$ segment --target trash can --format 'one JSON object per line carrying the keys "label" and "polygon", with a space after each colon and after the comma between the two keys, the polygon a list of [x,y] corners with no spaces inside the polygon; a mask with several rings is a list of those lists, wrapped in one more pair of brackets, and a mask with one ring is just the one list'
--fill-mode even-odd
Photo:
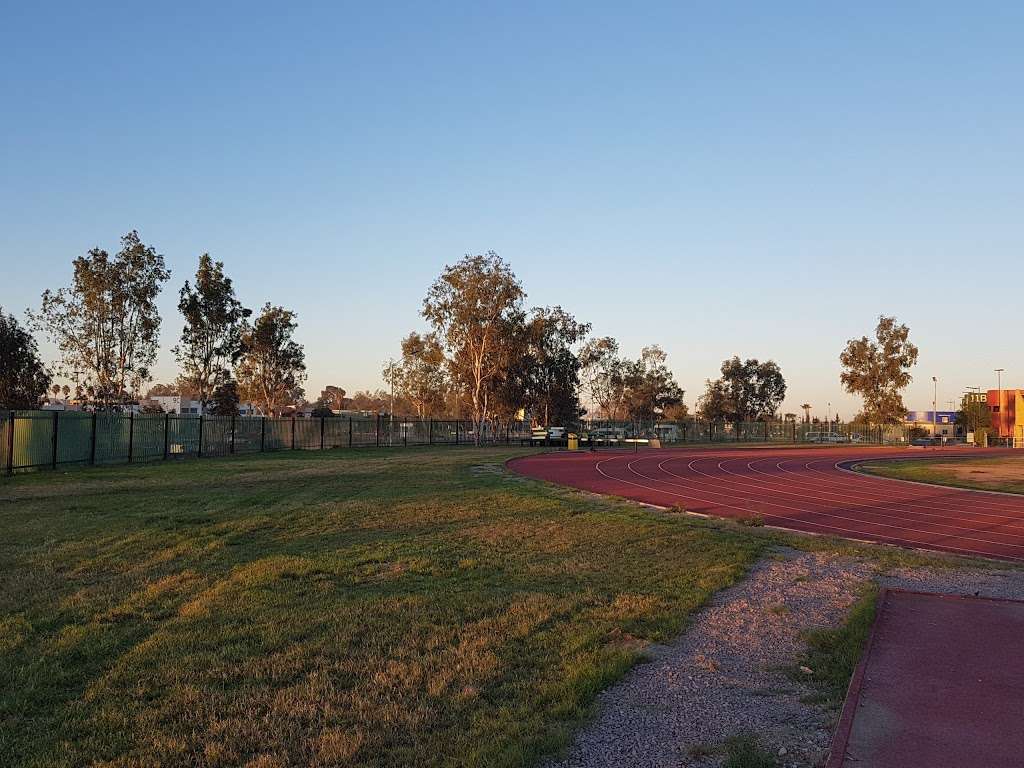
{"label": "trash can", "polygon": [[577,434],[573,433],[568,433],[567,444],[568,450],[573,451],[578,450],[579,444],[579,440]]}

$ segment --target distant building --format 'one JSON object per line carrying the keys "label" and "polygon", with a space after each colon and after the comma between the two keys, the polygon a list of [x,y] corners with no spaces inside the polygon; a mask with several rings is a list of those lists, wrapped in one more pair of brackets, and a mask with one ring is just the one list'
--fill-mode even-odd
{"label": "distant building", "polygon": [[908,411],[904,424],[909,428],[916,428],[924,430],[929,436],[934,437],[954,438],[957,434],[956,427],[956,411]]}
{"label": "distant building", "polygon": [[1009,438],[1024,441],[1024,390],[1017,389],[988,390],[986,399],[991,415],[991,423],[993,436],[1001,438]]}
{"label": "distant building", "polygon": [[146,399],[159,405],[165,413],[171,414],[188,415],[199,415],[203,414],[202,405],[200,401],[178,395],[158,395]]}
{"label": "distant building", "polygon": [[249,402],[240,402],[238,408],[240,416],[248,417],[259,416],[263,415],[261,409],[256,404]]}

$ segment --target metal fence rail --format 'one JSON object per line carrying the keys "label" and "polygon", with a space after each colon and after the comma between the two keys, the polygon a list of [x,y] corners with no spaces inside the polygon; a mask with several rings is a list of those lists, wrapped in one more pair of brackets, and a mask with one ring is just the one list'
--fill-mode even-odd
{"label": "metal fence rail", "polygon": [[[468,445],[476,442],[476,425],[469,421],[422,419],[395,416],[292,418],[186,416],[162,414],[89,413],[66,411],[9,411],[0,416],[0,471],[9,475],[22,470],[138,462],[287,450],[322,450],[347,447],[364,447]],[[512,443],[530,439],[530,430],[521,426],[514,428],[487,424],[479,441],[486,444]]]}
{"label": "metal fence rail", "polygon": [[[0,415],[0,472],[73,466],[124,463],[287,450],[320,450],[350,447],[433,446],[475,444],[477,426],[470,421],[409,418],[396,416],[293,418],[187,416],[168,414],[133,414],[56,411],[13,411]],[[794,443],[839,441],[876,444],[896,444],[909,442],[909,430],[903,426],[883,427],[852,423],[824,425],[773,421],[730,423],[712,423],[694,420],[649,422],[593,420],[568,426],[590,445],[610,446],[645,443],[657,438],[665,446],[692,443],[759,442]],[[532,432],[525,424],[512,428],[486,424],[478,442],[486,444],[505,444],[530,440]],[[565,438],[540,441],[549,445],[565,445]]]}
{"label": "metal fence rail", "polygon": [[902,425],[880,427],[861,423],[842,423],[820,424],[786,421],[755,421],[735,423],[707,422],[693,419],[684,421],[619,421],[585,420],[575,427],[582,435],[609,442],[657,439],[664,445],[675,445],[691,443],[758,442],[800,443],[809,442],[847,442],[873,444],[896,444],[909,442],[910,430]]}

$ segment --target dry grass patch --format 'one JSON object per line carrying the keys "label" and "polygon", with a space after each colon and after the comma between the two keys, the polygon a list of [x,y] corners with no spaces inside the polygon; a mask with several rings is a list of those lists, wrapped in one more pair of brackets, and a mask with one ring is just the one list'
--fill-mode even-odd
{"label": "dry grass patch", "polygon": [[564,745],[600,690],[620,676],[648,643],[671,636],[711,594],[741,577],[766,545],[762,539],[741,531],[721,531],[623,504],[592,500],[528,481],[509,483],[504,472],[472,470],[484,464],[497,468],[518,450],[456,450],[301,453],[22,476],[1,485],[0,526],[10,543],[0,548],[0,766],[234,766],[288,768],[295,766],[516,766],[532,764]]}
{"label": "dry grass patch", "polygon": [[947,460],[925,459],[868,462],[858,466],[862,471],[887,477],[968,488],[1016,493],[1024,493],[1024,455],[989,457],[982,455],[977,458],[969,458],[952,461]]}

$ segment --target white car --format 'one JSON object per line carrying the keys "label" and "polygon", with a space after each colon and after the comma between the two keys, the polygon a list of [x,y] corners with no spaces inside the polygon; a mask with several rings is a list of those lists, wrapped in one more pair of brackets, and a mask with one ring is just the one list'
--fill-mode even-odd
{"label": "white car", "polygon": [[835,444],[840,443],[846,443],[851,441],[846,435],[835,432],[829,432],[813,431],[807,433],[804,439],[806,442]]}

